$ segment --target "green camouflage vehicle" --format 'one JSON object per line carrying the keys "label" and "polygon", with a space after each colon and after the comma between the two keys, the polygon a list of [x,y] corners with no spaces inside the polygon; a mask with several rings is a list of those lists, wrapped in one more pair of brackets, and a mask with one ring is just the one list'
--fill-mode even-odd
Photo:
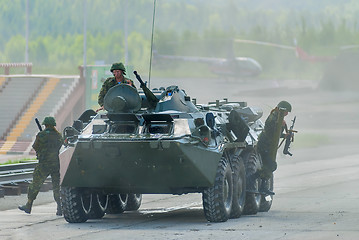
{"label": "green camouflage vehicle", "polygon": [[[259,211],[269,211],[272,201],[271,196],[260,192],[262,181],[256,175],[262,164],[260,157],[255,150],[258,136],[264,127],[260,119],[262,112],[259,108],[248,107],[246,102],[230,102],[226,99],[199,105],[176,85],[150,91],[135,72],[143,90],[139,92],[133,87],[123,84],[111,88],[105,97],[104,104],[105,111],[96,114],[92,109],[84,112],[74,124],[64,129],[65,149],[60,155],[61,167],[61,198],[64,217],[70,223],[84,222],[94,218],[101,218],[106,214],[138,210],[141,204],[142,194],[175,194],[202,193],[204,215],[209,222],[222,222],[232,218],[237,218],[243,214],[255,214]],[[266,183],[273,190],[273,179]]]}

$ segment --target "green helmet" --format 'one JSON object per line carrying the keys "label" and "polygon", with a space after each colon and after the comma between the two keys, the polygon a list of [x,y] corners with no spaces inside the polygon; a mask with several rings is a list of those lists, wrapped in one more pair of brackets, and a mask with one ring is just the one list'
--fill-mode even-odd
{"label": "green helmet", "polygon": [[56,122],[54,118],[52,117],[45,117],[42,123],[43,125],[47,125],[56,126]]}
{"label": "green helmet", "polygon": [[287,112],[291,112],[292,108],[290,103],[286,101],[282,101],[280,102],[279,102],[277,106],[279,109],[283,109],[287,111]]}
{"label": "green helmet", "polygon": [[113,72],[113,70],[122,70],[124,72],[126,71],[125,67],[123,63],[113,63],[111,67],[110,71]]}

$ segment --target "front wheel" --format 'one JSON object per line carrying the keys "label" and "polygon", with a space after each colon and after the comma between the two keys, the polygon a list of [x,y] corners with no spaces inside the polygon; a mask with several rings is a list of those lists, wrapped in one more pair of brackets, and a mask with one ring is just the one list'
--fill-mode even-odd
{"label": "front wheel", "polygon": [[70,223],[80,223],[85,222],[88,220],[92,205],[92,194],[84,189],[73,187],[61,187],[61,201],[63,213],[65,220]]}
{"label": "front wheel", "polygon": [[232,170],[227,160],[223,156],[219,163],[217,170],[214,186],[210,187],[203,191],[202,197],[204,213],[207,220],[211,222],[223,222],[228,220],[230,216],[232,204],[233,192],[233,187]]}

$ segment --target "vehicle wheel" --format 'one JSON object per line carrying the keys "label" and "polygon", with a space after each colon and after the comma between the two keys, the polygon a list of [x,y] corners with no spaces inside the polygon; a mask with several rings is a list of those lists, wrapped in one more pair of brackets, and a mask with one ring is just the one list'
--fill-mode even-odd
{"label": "vehicle wheel", "polygon": [[142,194],[128,194],[127,204],[125,210],[128,211],[135,211],[139,209],[142,201]]}
{"label": "vehicle wheel", "polygon": [[238,218],[242,215],[245,203],[246,195],[246,177],[245,166],[242,157],[238,156],[234,156],[232,160],[233,174],[233,194],[232,207],[231,211],[230,218]]}
{"label": "vehicle wheel", "polygon": [[78,223],[87,222],[89,215],[92,205],[92,194],[82,189],[74,187],[61,187],[61,201],[63,214],[66,221],[70,223]]}
{"label": "vehicle wheel", "polygon": [[112,194],[108,196],[108,205],[106,213],[113,214],[119,214],[124,212],[125,211],[128,199],[128,194]]}
{"label": "vehicle wheel", "polygon": [[[261,200],[261,202],[259,210],[261,212],[267,212],[270,210],[273,200],[273,195],[262,195]],[[274,184],[273,175],[270,179],[266,180],[262,180],[261,183],[261,189],[269,189],[272,193],[274,188]]]}
{"label": "vehicle wheel", "polygon": [[213,186],[203,191],[202,197],[204,213],[207,220],[211,222],[223,222],[228,220],[230,215],[232,203],[233,193],[233,187],[232,170],[228,162],[223,156],[219,163],[217,170],[215,181]]}
{"label": "vehicle wheel", "polygon": [[96,193],[92,194],[92,207],[90,212],[89,213],[89,219],[98,219],[102,218],[105,214],[108,204],[108,195],[99,193]]}
{"label": "vehicle wheel", "polygon": [[247,182],[246,188],[247,192],[246,193],[246,197],[244,209],[243,213],[247,215],[257,214],[259,210],[261,200],[261,196],[259,193],[259,180],[257,176],[257,173],[261,166],[261,163],[258,155],[254,152],[249,152],[244,158],[245,165],[246,171],[246,184]]}

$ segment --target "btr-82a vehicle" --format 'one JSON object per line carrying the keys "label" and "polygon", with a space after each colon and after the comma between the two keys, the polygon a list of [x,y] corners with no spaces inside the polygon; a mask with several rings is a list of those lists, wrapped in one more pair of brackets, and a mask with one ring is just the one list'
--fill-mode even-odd
{"label": "btr-82a vehicle", "polygon": [[262,165],[260,156],[256,151],[257,138],[263,129],[263,124],[260,119],[262,112],[259,108],[249,107],[246,102],[231,102],[226,99],[199,105],[177,86],[172,86],[150,91],[135,71],[136,78],[140,81],[143,90],[138,92],[133,86],[121,84],[110,89],[104,99],[104,111],[97,113],[92,110],[85,111],[73,125],[64,129],[65,149],[60,155],[61,189],[61,199],[64,217],[70,223],[84,222],[89,219],[100,218],[107,214],[138,210],[141,204],[143,194],[175,194],[202,193],[204,215],[209,222],[222,222],[232,218],[237,218],[243,214],[255,214],[259,211],[268,211],[272,203],[272,196],[260,191],[262,184],[267,184],[269,189],[273,189],[273,179],[262,181],[256,176]]}

